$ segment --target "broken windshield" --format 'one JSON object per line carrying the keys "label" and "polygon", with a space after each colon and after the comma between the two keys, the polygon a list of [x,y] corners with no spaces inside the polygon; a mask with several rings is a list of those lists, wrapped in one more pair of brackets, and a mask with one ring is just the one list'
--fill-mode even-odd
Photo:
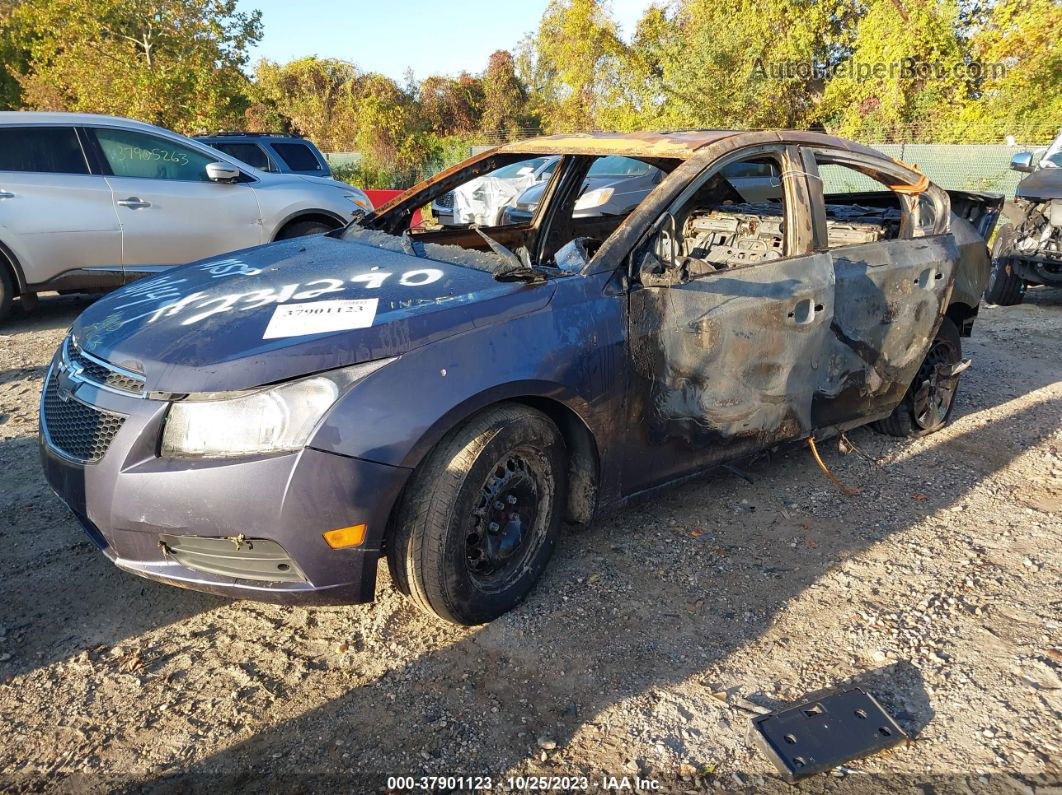
{"label": "broken windshield", "polygon": [[486,252],[464,248],[458,245],[446,245],[434,243],[427,243],[377,230],[367,229],[361,226],[355,221],[342,232],[342,239],[410,255],[410,246],[415,246],[415,255],[430,259],[493,273],[507,269],[509,265],[506,258],[491,251]]}

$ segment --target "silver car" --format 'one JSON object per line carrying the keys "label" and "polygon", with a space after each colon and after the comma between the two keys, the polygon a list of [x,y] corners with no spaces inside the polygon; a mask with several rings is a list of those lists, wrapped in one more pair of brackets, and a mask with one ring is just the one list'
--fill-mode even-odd
{"label": "silver car", "polygon": [[0,318],[6,315],[16,295],[28,306],[39,292],[95,290],[114,287],[158,269],[282,239],[323,232],[345,225],[356,212],[373,210],[363,191],[330,178],[265,172],[176,133],[140,122],[105,116],[62,113],[0,112]]}

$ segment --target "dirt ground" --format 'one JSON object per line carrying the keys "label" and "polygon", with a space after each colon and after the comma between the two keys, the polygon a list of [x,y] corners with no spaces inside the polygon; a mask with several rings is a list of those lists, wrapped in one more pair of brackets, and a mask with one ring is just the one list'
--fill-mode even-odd
{"label": "dirt ground", "polygon": [[1062,555],[1062,291],[1037,289],[1017,308],[983,308],[972,339],[963,341],[974,365],[963,377],[953,424],[931,438],[910,442],[855,430],[846,455],[835,441],[821,447],[831,471],[861,494],[847,498],[823,477],[804,447],[762,459],[734,472],[712,474],[599,521],[586,531],[565,537],[544,579],[524,606],[485,628],[457,630],[421,614],[393,592],[383,565],[376,604],[349,608],[297,609],[226,600],[160,585],[120,572],[96,551],[42,479],[37,458],[37,400],[46,363],[85,300],[56,297],[0,328],[0,722],[0,789],[104,791],[120,789],[371,792],[390,776],[487,775],[500,790],[516,775],[588,776],[588,791],[602,791],[602,776],[655,779],[660,791],[786,789],[746,737],[753,705],[774,708],[821,688],[858,683],[876,696],[916,741],[803,782],[801,791],[889,791],[1062,792]]}

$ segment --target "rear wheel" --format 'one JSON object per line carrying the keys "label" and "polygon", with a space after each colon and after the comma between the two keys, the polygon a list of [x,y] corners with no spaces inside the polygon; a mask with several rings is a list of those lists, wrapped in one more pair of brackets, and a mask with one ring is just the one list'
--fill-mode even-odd
{"label": "rear wheel", "polygon": [[12,302],[14,295],[14,281],[10,272],[5,266],[0,257],[0,322],[4,321],[10,313]]}
{"label": "rear wheel", "polygon": [[457,625],[485,624],[521,603],[542,574],[553,551],[566,495],[566,449],[556,425],[540,411],[513,404],[504,404],[484,411],[447,435],[414,474],[396,516],[388,549],[388,564],[397,586],[421,608]]}
{"label": "rear wheel", "polygon": [[277,240],[284,240],[304,236],[324,233],[332,230],[335,225],[330,225],[320,221],[308,220],[304,221],[296,221],[285,226],[277,236]]}
{"label": "rear wheel", "polygon": [[960,373],[953,372],[961,362],[961,342],[958,329],[950,318],[944,318],[936,336],[915,378],[901,402],[889,417],[873,424],[873,429],[885,434],[902,437],[917,438],[933,433],[946,425],[952,412]]}
{"label": "rear wheel", "polygon": [[998,232],[992,251],[992,267],[984,297],[988,303],[1004,306],[1015,305],[1021,303],[1027,285],[1013,270],[1011,259],[1008,255],[1014,234],[1013,226],[1006,226]]}

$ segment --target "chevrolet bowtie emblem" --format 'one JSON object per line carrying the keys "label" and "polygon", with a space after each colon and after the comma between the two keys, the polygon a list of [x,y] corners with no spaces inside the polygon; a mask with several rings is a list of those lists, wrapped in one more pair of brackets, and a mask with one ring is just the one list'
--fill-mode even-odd
{"label": "chevrolet bowtie emblem", "polygon": [[60,369],[57,379],[57,392],[59,399],[65,402],[68,401],[79,383],[81,382],[80,375],[84,369],[76,364],[72,364],[67,367]]}

